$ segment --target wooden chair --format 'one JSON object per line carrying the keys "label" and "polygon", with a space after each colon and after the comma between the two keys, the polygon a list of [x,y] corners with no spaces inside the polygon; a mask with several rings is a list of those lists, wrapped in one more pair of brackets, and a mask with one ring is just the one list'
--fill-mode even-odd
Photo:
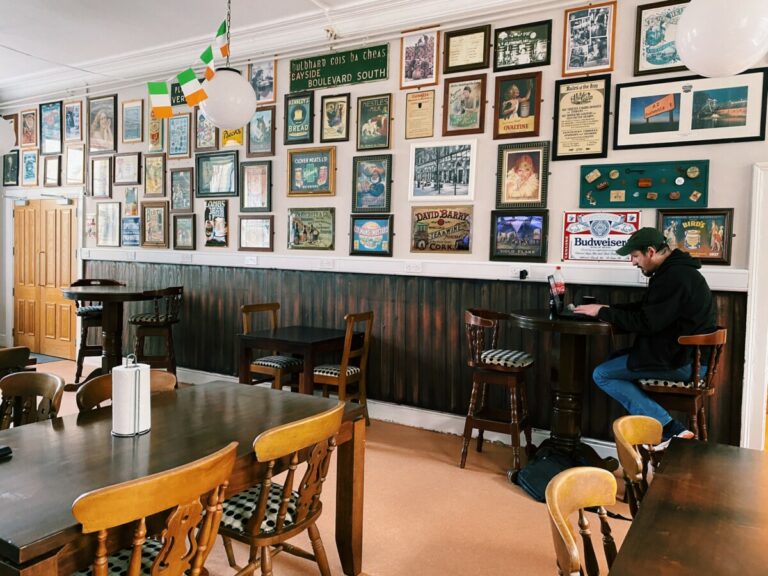
{"label": "wooden chair", "polygon": [[[98,376],[86,382],[77,390],[76,399],[78,410],[82,412],[94,409],[99,407],[104,403],[111,400],[112,396],[112,374],[107,374]],[[153,368],[150,372],[150,390],[152,394],[171,391],[178,387],[176,376],[169,372]]]}
{"label": "wooden chair", "polygon": [[[323,393],[324,397],[329,397],[329,386],[337,387],[339,401],[356,400],[363,408],[367,426],[370,422],[367,406],[366,380],[367,376],[367,364],[373,320],[373,311],[362,313],[350,313],[345,316],[346,332],[341,364],[324,364],[315,367],[313,373],[314,385],[323,385]],[[363,324],[363,333],[362,342],[356,332],[359,324]],[[347,386],[356,386],[356,390],[350,391]]]}
{"label": "wooden chair", "polygon": [[[155,368],[164,368],[171,373],[176,374],[176,362],[172,331],[173,325],[179,322],[179,312],[183,294],[183,287],[179,286],[166,289],[146,292],[154,298],[154,308],[152,312],[135,314],[130,317],[129,324],[136,326],[136,331],[134,341],[134,353],[138,362],[146,363]],[[159,337],[164,339],[165,351],[163,355],[150,356],[145,353],[145,340],[150,337]]]}
{"label": "wooden chair", "polygon": [[[84,358],[87,356],[102,356],[102,347],[100,343],[96,345],[88,345],[87,341],[90,328],[100,328],[102,324],[103,303],[99,302],[79,300],[76,303],[76,314],[80,319],[81,324],[80,341],[78,349],[76,375],[75,376],[75,383],[78,383],[82,375]],[[79,279],[70,285],[74,287],[79,286],[124,286],[121,282],[109,279]]]}
{"label": "wooden chair", "polygon": [[18,372],[7,375],[0,380],[0,391],[2,398],[0,405],[0,430],[49,419],[55,418],[59,410],[64,389],[64,380],[60,377],[49,373],[27,372]]}
{"label": "wooden chair", "polygon": [[[718,326],[715,331],[707,334],[683,336],[678,337],[678,344],[694,347],[691,377],[686,381],[676,381],[653,379],[641,379],[638,384],[650,397],[666,409],[687,412],[689,419],[689,426],[699,440],[706,441],[708,440],[705,406],[706,398],[714,395],[716,388],[716,378],[723,355],[723,349],[727,340],[727,329]],[[704,376],[700,377],[703,353],[706,360],[706,371]]]}
{"label": "wooden chair", "polygon": [[30,362],[30,350],[28,347],[18,346],[20,347],[0,348],[0,378],[12,373],[24,371]]}
{"label": "wooden chair", "polygon": [[[340,427],[345,403],[339,402],[337,406],[323,413],[265,431],[255,439],[253,445],[257,462],[267,463],[267,470],[263,482],[226,500],[223,505],[224,513],[219,531],[222,535],[230,566],[237,568],[230,539],[250,544],[249,564],[238,571],[236,575],[251,574],[260,564],[262,575],[272,575],[272,554],[282,551],[316,561],[322,575],[327,576],[331,574],[327,558],[316,522],[322,512],[321,493],[335,445],[335,437]],[[304,530],[308,531],[314,555],[286,543],[286,541]],[[272,481],[276,463],[281,459],[288,462],[288,471],[283,486]],[[300,452],[308,454],[306,470],[297,484],[296,469],[301,461]]]}
{"label": "wooden chair", "polygon": [[661,443],[663,427],[659,421],[650,417],[638,415],[632,415],[619,418],[613,422],[613,428],[619,460],[622,466],[625,485],[626,499],[629,504],[632,517],[636,515],[640,503],[648,488],[648,473],[651,460],[649,451],[643,446],[651,446]]}
{"label": "wooden chair", "polygon": [[[303,370],[303,359],[290,356],[280,355],[275,352],[271,355],[259,358],[251,362],[250,373],[273,380],[272,388],[281,390],[283,376],[288,375],[294,377]],[[269,303],[242,305],[241,310],[244,334],[252,331],[252,319],[254,313],[270,313],[271,323],[271,329],[275,331],[278,327],[278,314],[280,303]],[[257,377],[256,382],[263,381]]]}
{"label": "wooden chair", "polygon": [[[477,451],[482,452],[484,430],[510,434],[512,447],[512,470],[519,470],[521,466],[520,451],[520,433],[522,428],[526,441],[526,450],[530,456],[532,446],[524,373],[533,366],[533,358],[526,352],[498,348],[500,323],[510,319],[507,314],[487,310],[467,309],[464,316],[469,355],[468,364],[472,371],[472,388],[463,436],[463,443],[459,466],[464,469],[473,429],[478,429]],[[502,385],[508,390],[511,407],[506,411],[490,407],[487,401],[487,384]]]}
{"label": "wooden chair", "polygon": [[[118,574],[133,576],[152,573],[174,576],[203,574],[204,563],[214,543],[222,513],[222,504],[236,455],[237,442],[232,442],[226,447],[206,457],[170,470],[92,491],[77,498],[72,506],[73,516],[81,523],[83,534],[97,532],[96,556],[91,569],[76,572],[74,576]],[[108,529],[136,522],[131,548],[121,550],[111,556],[107,554]],[[147,517],[171,509],[158,539],[147,537]]]}
{"label": "wooden chair", "polygon": [[[550,481],[546,489],[546,498],[558,567],[560,575],[580,576],[578,575],[595,576],[600,574],[597,559],[591,538],[590,524],[585,514],[585,508],[596,507],[599,519],[607,565],[610,570],[617,554],[617,550],[604,506],[615,504],[616,490],[616,480],[612,473],[605,470],[591,467],[576,467],[561,472]],[[577,509],[579,532],[583,541],[585,571],[582,567],[576,539],[576,531],[569,518]]]}

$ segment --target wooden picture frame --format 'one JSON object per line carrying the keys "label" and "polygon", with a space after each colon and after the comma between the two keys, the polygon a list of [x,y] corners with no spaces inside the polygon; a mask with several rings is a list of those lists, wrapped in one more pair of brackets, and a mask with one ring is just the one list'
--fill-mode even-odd
{"label": "wooden picture frame", "polygon": [[195,151],[198,152],[218,150],[219,138],[219,129],[211,122],[206,117],[202,110],[197,105],[194,109],[194,115]]}
{"label": "wooden picture frame", "polygon": [[546,208],[548,186],[549,162],[550,143],[545,141],[499,145],[497,163],[496,209],[511,208]]}
{"label": "wooden picture frame", "polygon": [[111,198],[112,190],[112,156],[104,156],[91,158],[90,185],[91,195],[95,198]]}
{"label": "wooden picture frame", "polygon": [[131,100],[123,101],[121,105],[121,142],[129,144],[140,143],[144,142],[144,99],[135,99]]}
{"label": "wooden picture frame", "polygon": [[297,93],[286,94],[284,98],[285,105],[284,128],[284,145],[301,144],[308,144],[313,142],[314,92],[309,91]]}
{"label": "wooden picture frame", "polygon": [[153,197],[158,198],[165,197],[166,193],[165,178],[166,180],[166,156],[163,152],[156,154],[146,154],[144,157],[144,181],[145,183],[144,196],[149,198]]}
{"label": "wooden picture frame", "polygon": [[168,201],[145,201],[141,203],[141,247],[169,248],[168,233],[169,228],[168,215]]}
{"label": "wooden picture frame", "polygon": [[258,107],[268,104],[274,104],[276,101],[277,88],[276,90],[277,78],[277,59],[268,59],[261,61],[252,63],[248,65],[248,79],[253,88],[256,95],[257,103]]}
{"label": "wooden picture frame", "polygon": [[392,93],[369,96],[359,97],[357,101],[357,130],[356,147],[357,151],[388,149],[390,144],[392,113]]}
{"label": "wooden picture frame", "polygon": [[486,74],[447,78],[444,81],[444,90],[442,136],[475,134],[484,132],[486,89]]}
{"label": "wooden picture frame", "polygon": [[445,45],[443,63],[443,73],[448,74],[478,69],[488,68],[489,64],[491,25],[483,25],[464,29],[444,32],[444,39]]}
{"label": "wooden picture frame", "polygon": [[516,261],[547,262],[548,210],[493,210],[491,216],[490,261]]}
{"label": "wooden picture frame", "polygon": [[411,253],[458,254],[468,254],[472,252],[473,221],[473,205],[431,205],[427,206],[411,206],[411,215],[410,248]]}
{"label": "wooden picture frame", "polygon": [[77,101],[67,102],[63,103],[64,115],[64,142],[81,142],[83,139],[83,114],[82,112],[83,102],[80,100]]}
{"label": "wooden picture frame", "polygon": [[675,35],[679,19],[687,6],[690,0],[667,0],[637,6],[634,66],[634,75],[637,76],[686,70],[687,68],[682,62],[677,52],[675,41]]}
{"label": "wooden picture frame", "polygon": [[[123,207],[123,217],[139,217],[138,187],[127,187],[125,191],[125,201]],[[137,237],[138,239],[138,226],[136,229]]]}
{"label": "wooden picture frame", "polygon": [[704,264],[730,265],[731,255],[731,241],[733,234],[733,208],[709,208],[707,209],[658,209],[657,214],[657,221],[656,226],[664,235],[670,248],[676,248],[689,253],[692,257],[697,258]]}
{"label": "wooden picture frame", "polygon": [[248,133],[246,156],[250,158],[258,157],[275,156],[275,135],[276,129],[275,118],[276,106],[258,107],[247,127]]}
{"label": "wooden picture frame", "polygon": [[391,208],[392,168],[392,154],[385,155],[365,156],[353,157],[352,206],[352,213],[376,213],[389,212]]}
{"label": "wooden picture frame", "polygon": [[50,155],[43,157],[43,187],[61,187],[61,155]]}
{"label": "wooden picture frame", "polygon": [[38,177],[39,157],[37,149],[21,149],[21,186],[26,187],[33,187],[38,185]]}
{"label": "wooden picture frame", "polygon": [[205,247],[227,247],[229,243],[229,231],[228,200],[205,200],[204,204],[205,238]]}
{"label": "wooden picture frame", "polygon": [[64,171],[65,175],[64,180],[65,185],[85,185],[85,155],[85,144],[67,144],[65,148],[66,150],[65,170]]}
{"label": "wooden picture frame", "polygon": [[129,153],[122,153],[114,155],[114,178],[113,182],[115,186],[134,185],[141,184],[141,152],[131,152]]}
{"label": "wooden picture frame", "polygon": [[535,137],[539,135],[539,127],[541,115],[541,88],[542,72],[534,72],[516,75],[496,76],[495,94],[493,139],[503,139],[527,137]]}
{"label": "wooden picture frame", "polygon": [[197,178],[196,196],[200,198],[234,196],[238,196],[238,150],[196,154],[195,163]]}
{"label": "wooden picture frame", "polygon": [[600,75],[585,78],[557,80],[555,84],[555,113],[553,126],[552,151],[552,161],[565,160],[599,158],[606,158],[608,151],[608,130],[611,75]]}
{"label": "wooden picture frame", "polygon": [[617,4],[616,0],[566,9],[564,15],[562,77],[568,77],[612,71],[614,66],[615,32]]}
{"label": "wooden picture frame", "polygon": [[196,250],[196,214],[173,214],[173,250]]}
{"label": "wooden picture frame", "polygon": [[14,143],[11,148],[19,146],[18,116],[19,114],[12,114],[4,115],[1,117],[11,124],[14,136]]}
{"label": "wooden picture frame", "polygon": [[248,215],[239,217],[239,241],[238,250],[243,251],[249,251],[274,252],[274,215]]}
{"label": "wooden picture frame", "polygon": [[266,160],[261,161],[254,161],[244,162],[240,164],[240,212],[271,212],[271,206],[272,174],[272,161]]}
{"label": "wooden picture frame", "polygon": [[60,155],[63,150],[63,123],[62,114],[63,112],[62,101],[54,101],[56,102],[41,103],[39,106],[39,112],[40,128],[39,132],[40,144],[40,156],[53,155]]}
{"label": "wooden picture frame", "polygon": [[321,117],[320,122],[320,143],[348,141],[350,136],[349,131],[350,109],[350,93],[330,95],[322,95],[321,102],[320,113]]}
{"label": "wooden picture frame", "polygon": [[322,208],[288,208],[288,249],[333,250],[335,233],[335,208],[327,207]]}
{"label": "wooden picture frame", "polygon": [[439,80],[440,32],[434,29],[427,28],[405,31],[410,33],[402,36],[400,44],[400,90],[437,85]]}
{"label": "wooden picture frame", "polygon": [[191,113],[179,113],[167,119],[168,123],[167,148],[167,156],[169,160],[187,158],[191,157]]}
{"label": "wooden picture frame", "polygon": [[289,149],[287,166],[288,196],[335,196],[336,162],[336,150],[334,146],[324,147],[296,149]]}
{"label": "wooden picture frame", "polygon": [[147,153],[159,153],[164,152],[165,146],[165,118],[156,118],[153,111],[150,109],[147,126],[148,142]]}
{"label": "wooden picture frame", "polygon": [[393,241],[393,214],[351,214],[350,219],[350,246],[349,251],[350,255],[391,257]]}
{"label": "wooden picture frame", "polygon": [[88,98],[88,136],[89,154],[105,154],[117,151],[117,94],[105,96]]}
{"label": "wooden picture frame", "polygon": [[474,200],[474,185],[476,165],[477,141],[473,139],[453,139],[412,144],[410,152],[409,175],[409,188],[408,201],[413,202],[468,202]]}
{"label": "wooden picture frame", "polygon": [[170,213],[187,213],[194,212],[194,167],[181,168],[171,169],[169,173],[170,189]]}
{"label": "wooden picture frame", "polygon": [[96,202],[96,245],[100,247],[120,247],[121,243],[121,227],[120,202]]}
{"label": "wooden picture frame", "polygon": [[19,165],[20,151],[15,149],[3,155],[3,186],[19,186]]}
{"label": "wooden picture frame", "polygon": [[20,113],[20,122],[19,147],[22,148],[37,147],[38,143],[38,120],[38,110],[36,109],[22,111]]}
{"label": "wooden picture frame", "polygon": [[494,72],[501,72],[549,65],[551,61],[552,31],[552,20],[547,20],[494,29],[494,49],[493,68]]}
{"label": "wooden picture frame", "polygon": [[405,131],[405,139],[432,138],[434,134],[435,90],[423,90],[425,91],[412,92],[406,93]]}

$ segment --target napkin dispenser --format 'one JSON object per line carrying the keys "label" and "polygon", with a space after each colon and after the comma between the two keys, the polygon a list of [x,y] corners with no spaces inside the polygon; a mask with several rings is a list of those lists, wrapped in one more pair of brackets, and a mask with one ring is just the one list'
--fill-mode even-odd
{"label": "napkin dispenser", "polygon": [[129,437],[143,434],[149,432],[151,425],[150,385],[150,365],[136,363],[135,355],[129,355],[125,365],[114,367],[112,371],[112,435],[119,437]]}

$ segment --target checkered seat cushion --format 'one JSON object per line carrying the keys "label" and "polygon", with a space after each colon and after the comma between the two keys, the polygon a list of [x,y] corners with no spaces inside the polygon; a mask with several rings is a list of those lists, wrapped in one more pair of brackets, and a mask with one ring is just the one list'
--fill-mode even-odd
{"label": "checkered seat cushion", "polygon": [[[314,375],[333,377],[339,377],[341,373],[341,365],[321,365],[314,368]],[[346,377],[352,376],[361,372],[359,367],[347,365]]]}
{"label": "checkered seat cushion", "polygon": [[[132,548],[124,548],[107,558],[109,576],[123,576],[127,574],[132,551]],[[140,574],[144,576],[150,576],[152,565],[156,557],[162,548],[162,543],[157,540],[151,539],[147,539],[142,548],[141,566],[141,570]],[[74,572],[72,576],[89,576],[93,573],[91,567],[85,570]]]}
{"label": "checkered seat cushion", "polygon": [[278,369],[284,369],[303,366],[303,359],[288,356],[274,355],[259,358],[253,361],[252,365],[260,366]]}
{"label": "checkered seat cushion", "polygon": [[[244,534],[248,524],[257,506],[261,491],[263,485],[259,484],[248,489],[226,500],[223,505],[223,513],[221,525],[231,530]],[[283,486],[273,483],[270,487],[266,517],[260,528],[262,535],[274,532],[276,525],[276,521],[282,497]],[[296,512],[298,493],[294,491],[288,503],[284,527],[289,527],[293,525]]]}
{"label": "checkered seat cushion", "polygon": [[103,305],[89,305],[79,307],[76,311],[76,315],[82,317],[93,317],[100,316],[103,311]]}
{"label": "checkered seat cushion", "polygon": [[481,352],[481,361],[486,364],[504,367],[520,368],[530,366],[533,362],[533,357],[528,353],[521,351],[501,349],[490,349]]}
{"label": "checkered seat cushion", "polygon": [[641,386],[663,387],[672,388],[686,388],[691,389],[695,387],[698,388],[705,388],[705,380],[700,380],[694,387],[694,382],[690,381],[677,381],[661,379],[640,379],[639,382]]}
{"label": "checkered seat cushion", "polygon": [[163,314],[157,315],[152,312],[147,312],[134,315],[130,317],[130,323],[148,325],[173,323],[179,320],[174,316]]}

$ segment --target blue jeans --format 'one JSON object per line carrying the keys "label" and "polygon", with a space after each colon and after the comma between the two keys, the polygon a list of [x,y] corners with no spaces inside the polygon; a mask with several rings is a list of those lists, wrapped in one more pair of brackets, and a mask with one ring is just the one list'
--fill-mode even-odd
{"label": "blue jeans", "polygon": [[[672,370],[656,370],[638,371],[630,370],[627,366],[628,355],[625,354],[608,360],[594,368],[593,378],[597,386],[612,398],[616,400],[632,415],[645,415],[656,419],[664,426],[673,419],[668,412],[644,393],[634,382],[644,378],[664,379],[678,381],[686,381],[690,379],[691,371],[691,364]],[[703,372],[705,367],[701,366]]]}

